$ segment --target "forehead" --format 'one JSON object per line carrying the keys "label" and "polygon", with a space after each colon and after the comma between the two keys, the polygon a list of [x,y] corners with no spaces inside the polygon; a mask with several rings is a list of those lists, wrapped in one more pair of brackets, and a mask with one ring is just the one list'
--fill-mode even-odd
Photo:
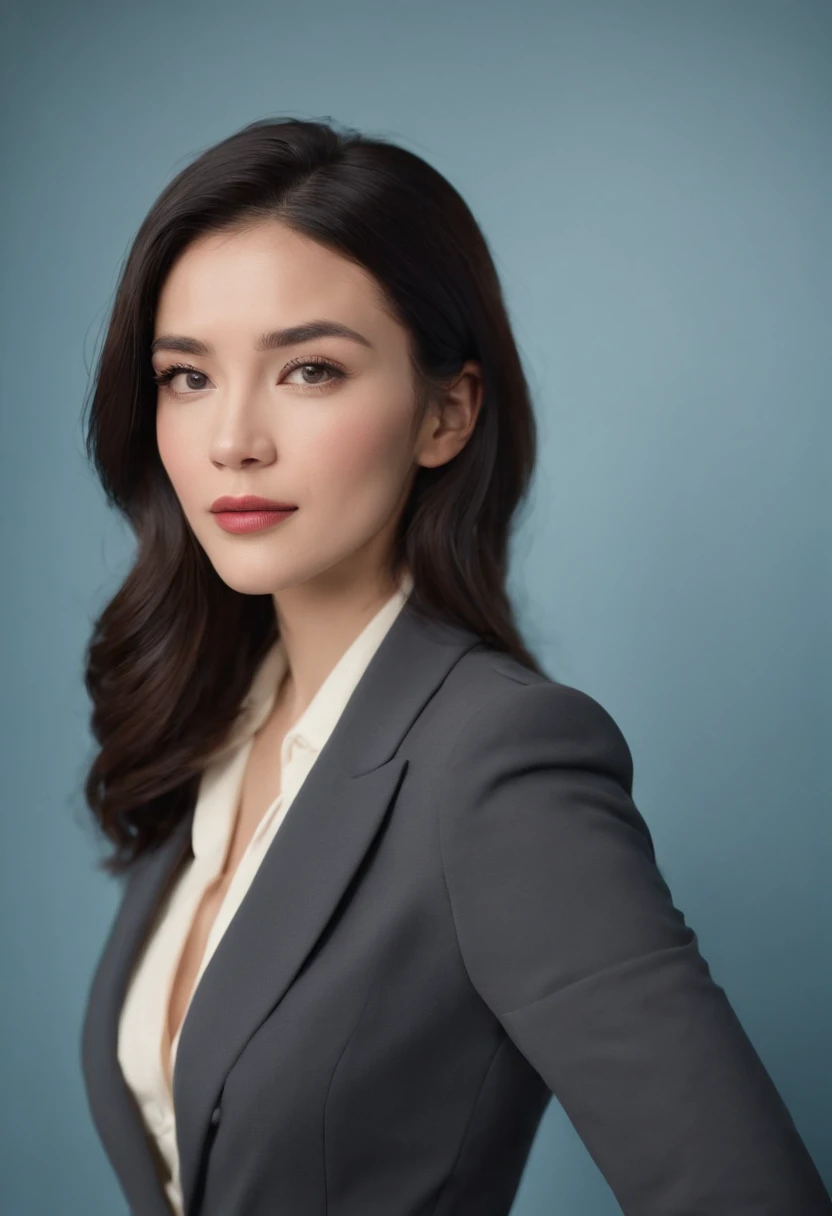
{"label": "forehead", "polygon": [[376,327],[378,331],[397,325],[380,285],[365,268],[327,247],[277,221],[268,220],[237,230],[209,233],[196,239],[181,253],[164,280],[157,306],[157,332],[175,321],[179,324],[209,325],[233,318],[243,325],[248,317],[253,325],[295,321],[300,314],[348,317]]}

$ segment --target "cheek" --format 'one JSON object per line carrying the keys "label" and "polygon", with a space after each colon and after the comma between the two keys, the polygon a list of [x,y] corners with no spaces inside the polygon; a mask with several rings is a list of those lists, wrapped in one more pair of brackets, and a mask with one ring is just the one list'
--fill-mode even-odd
{"label": "cheek", "polygon": [[183,503],[187,503],[189,495],[193,493],[194,472],[193,468],[195,445],[187,442],[187,437],[168,414],[161,410],[156,413],[156,439],[160,458],[177,495]]}
{"label": "cheek", "polygon": [[323,487],[337,485],[344,491],[361,492],[371,486],[397,486],[408,463],[408,417],[394,410],[342,419],[317,438],[315,445],[315,480]]}

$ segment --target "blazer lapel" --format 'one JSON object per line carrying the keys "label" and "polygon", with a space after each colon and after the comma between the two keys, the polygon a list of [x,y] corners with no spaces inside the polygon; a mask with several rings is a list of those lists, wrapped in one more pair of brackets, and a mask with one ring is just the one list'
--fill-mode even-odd
{"label": "blazer lapel", "polygon": [[[283,997],[324,928],[381,825],[404,776],[408,761],[394,754],[405,733],[463,653],[482,642],[474,632],[452,624],[422,619],[408,600],[383,639],[289,809],[242,902],[219,943],[193,995],[181,1031],[173,1079],[181,1178],[186,1212],[197,1213],[212,1120],[228,1072],[250,1038]],[[117,1058],[117,1025],[130,971],[160,900],[190,842],[191,810],[161,850],[140,862],[131,878],[94,981],[84,1033],[85,1073],[99,1132],[132,1204],[145,1215],[168,1210],[147,1148],[140,1113],[122,1077]]]}
{"label": "blazer lapel", "polygon": [[156,910],[183,857],[189,852],[193,807],[158,850],[141,858],[130,872],[122,900],[100,959],[89,992],[82,1034],[82,1066],[93,1120],[132,1209],[147,1216],[170,1216],[170,1206],[158,1176],[138,1105],[125,1081],[118,1059],[118,1024],[129,975]]}
{"label": "blazer lapel", "polygon": [[219,1101],[226,1074],[254,1032],[282,998],[322,930],[379,827],[407,764],[397,758],[358,778],[337,772],[331,754],[322,765],[323,750],[286,816],[238,910],[213,955],[194,994],[181,1035],[174,1072],[174,1097],[182,1186],[188,1212],[198,1212],[198,1182],[204,1165],[212,1114]]}
{"label": "blazer lapel", "polygon": [[467,629],[421,620],[407,601],[383,639],[291,805],[244,898],[211,959],[192,998],[180,1035],[173,1080],[181,1175],[186,1211],[197,1212],[212,1120],[228,1072],[249,1039],[283,997],[324,928],[381,825],[406,771],[406,760],[394,754],[403,736],[454,664],[481,639]]}

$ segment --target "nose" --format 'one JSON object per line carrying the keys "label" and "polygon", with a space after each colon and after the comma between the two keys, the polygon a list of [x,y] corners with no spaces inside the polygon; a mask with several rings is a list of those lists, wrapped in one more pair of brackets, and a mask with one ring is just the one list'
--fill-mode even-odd
{"label": "nose", "polygon": [[276,447],[268,413],[254,398],[254,394],[240,394],[236,400],[227,400],[218,412],[216,425],[211,442],[211,457],[215,465],[230,468],[244,467],[252,463],[269,463],[275,459]]}

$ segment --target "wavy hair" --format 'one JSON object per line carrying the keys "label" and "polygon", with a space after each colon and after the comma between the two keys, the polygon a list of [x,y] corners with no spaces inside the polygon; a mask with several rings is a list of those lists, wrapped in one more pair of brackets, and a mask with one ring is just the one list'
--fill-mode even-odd
{"label": "wavy hair", "polygon": [[125,516],[138,541],[132,569],[95,621],[85,654],[85,685],[92,703],[91,726],[98,749],[83,783],[87,803],[113,850],[100,867],[118,875],[165,839],[192,804],[205,762],[228,734],[259,663],[278,635],[272,596],[239,594],[220,579],[190,529],[159,457],[155,429],[156,392],[149,355],[158,296],[174,260],[199,235],[273,218],[360,265],[375,277],[386,303],[408,333],[417,411],[471,359],[483,367],[484,395],[475,427],[462,451],[440,468],[419,467],[399,522],[393,566],[406,562],[415,582],[409,603],[417,613],[458,623],[538,673],[541,669],[519,635],[505,586],[512,517],[528,489],[536,457],[536,429],[529,391],[492,258],[477,221],[455,188],[422,158],[391,142],[317,121],[266,119],[255,121],[201,153],[165,187],[142,223],[123,263],[88,402],[85,448],[110,504]]}

